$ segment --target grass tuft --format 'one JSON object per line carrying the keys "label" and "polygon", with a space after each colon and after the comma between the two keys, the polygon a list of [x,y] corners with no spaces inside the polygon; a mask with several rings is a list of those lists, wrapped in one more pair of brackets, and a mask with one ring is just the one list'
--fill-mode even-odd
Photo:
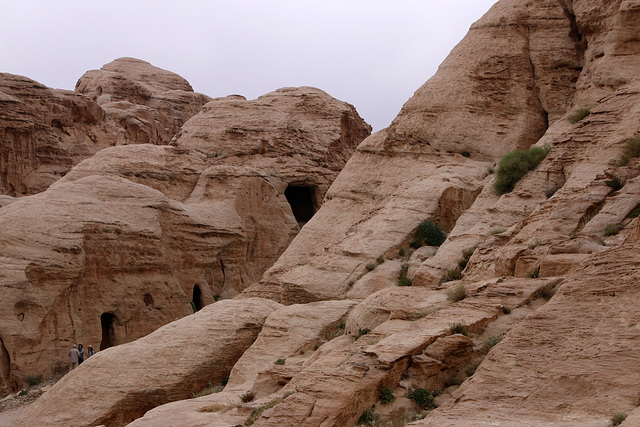
{"label": "grass tuft", "polygon": [[459,268],[455,268],[457,269],[447,270],[441,280],[441,283],[443,283],[456,280],[461,280],[463,277],[463,275]]}
{"label": "grass tuft", "polygon": [[253,401],[255,398],[255,393],[250,390],[241,395],[240,397],[241,401],[245,403]]}
{"label": "grass tuft", "polygon": [[570,114],[567,118],[567,119],[570,123],[575,124],[590,115],[590,109],[586,108],[579,108]]}
{"label": "grass tuft", "polygon": [[377,266],[378,264],[375,262],[370,262],[366,264],[365,267],[368,271],[370,271],[374,270]]}
{"label": "grass tuft", "polygon": [[453,302],[457,302],[462,300],[466,298],[468,294],[468,291],[466,285],[462,283],[460,283],[447,289],[446,293],[449,300]]}
{"label": "grass tuft", "polygon": [[468,337],[469,336],[469,332],[466,325],[463,323],[452,323],[449,325],[449,329],[452,334],[461,334]]}
{"label": "grass tuft", "polygon": [[615,427],[616,426],[620,425],[627,417],[627,415],[623,413],[618,413],[614,415],[613,415],[611,419],[611,426]]}
{"label": "grass tuft", "polygon": [[28,375],[26,379],[29,386],[34,386],[41,383],[42,381],[42,374],[40,373],[38,374],[32,375]]}
{"label": "grass tuft", "polygon": [[615,176],[610,180],[606,180],[605,183],[607,186],[613,189],[613,191],[617,191],[621,189],[622,188],[624,184],[620,178],[616,176]]}
{"label": "grass tuft", "polygon": [[640,157],[640,136],[635,136],[637,137],[629,138],[626,142],[626,144],[622,155],[620,161],[620,166],[626,166],[631,158],[635,158]]}
{"label": "grass tuft", "polygon": [[494,336],[491,336],[485,340],[485,341],[481,349],[481,352],[486,355],[489,351],[503,339],[503,335],[498,335]]}
{"label": "grass tuft", "polygon": [[507,314],[511,314],[513,307],[510,305],[503,305],[502,308],[503,313],[509,315]]}
{"label": "grass tuft", "polygon": [[283,358],[279,358],[273,363],[276,365],[285,365],[285,359]]}

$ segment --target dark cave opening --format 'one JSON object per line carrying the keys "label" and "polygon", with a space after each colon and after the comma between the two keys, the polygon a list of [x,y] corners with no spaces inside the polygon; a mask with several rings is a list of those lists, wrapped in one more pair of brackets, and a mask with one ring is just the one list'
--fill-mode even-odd
{"label": "dark cave opening", "polygon": [[290,205],[295,218],[298,223],[306,223],[312,218],[315,213],[315,187],[311,186],[301,186],[289,185],[285,190],[285,197]]}
{"label": "dark cave opening", "polygon": [[115,338],[114,324],[115,316],[113,313],[103,313],[101,316],[102,340],[100,346],[100,351],[105,349],[116,345]]}
{"label": "dark cave opening", "polygon": [[193,289],[192,301],[193,301],[195,311],[199,311],[200,310],[204,307],[204,303],[203,303],[201,290],[199,286],[200,285],[195,285]]}

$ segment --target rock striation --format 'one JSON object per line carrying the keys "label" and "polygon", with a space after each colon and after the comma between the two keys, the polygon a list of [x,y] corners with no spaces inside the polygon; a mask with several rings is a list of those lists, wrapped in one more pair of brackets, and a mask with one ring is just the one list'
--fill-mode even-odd
{"label": "rock striation", "polygon": [[[640,418],[638,403],[637,256],[639,242],[640,172],[640,140],[640,0],[519,1],[500,0],[480,19],[427,83],[408,101],[390,127],[365,138],[328,190],[318,190],[325,202],[262,277],[235,297],[234,303],[269,300],[279,304],[253,342],[233,366],[227,386],[219,393],[158,405],[130,424],[137,427],[163,426],[170,422],[186,426],[347,426],[362,422],[419,426],[611,426],[616,413],[628,416],[621,426],[634,426]],[[288,140],[294,135],[283,125],[264,132],[259,115],[251,116],[247,126],[222,134],[198,123],[200,119],[223,120],[226,116],[209,107],[217,102],[227,104],[232,118],[248,101],[234,97],[211,102],[182,129],[174,147],[152,147],[187,151],[207,162],[228,161],[227,168],[253,168],[259,154],[282,204],[283,183],[296,181],[289,170],[282,172],[265,134]],[[534,145],[550,150],[542,162],[517,182],[512,192],[498,196],[493,190],[496,163],[509,151]],[[45,422],[44,414],[65,402],[53,399],[69,389],[62,381],[38,401],[23,422]],[[421,222],[429,218],[448,234],[441,246],[423,246],[416,233]],[[182,172],[162,194],[175,200],[192,177]],[[82,181],[91,175],[87,160],[55,186]],[[119,406],[116,398],[107,395],[99,404],[105,413]],[[125,346],[104,353],[104,363],[125,353]],[[131,181],[149,187],[153,177],[145,172]],[[77,415],[74,422],[90,426],[96,419]],[[108,164],[102,173],[115,179],[119,172]],[[149,373],[158,376],[168,365],[159,363]],[[308,150],[309,158],[324,158],[321,150]],[[166,342],[181,342],[179,334],[167,334]],[[300,220],[292,208],[287,227]],[[214,151],[207,146],[207,139],[221,141]],[[13,209],[22,201],[15,201],[0,211]],[[118,427],[128,419],[106,423]]]}

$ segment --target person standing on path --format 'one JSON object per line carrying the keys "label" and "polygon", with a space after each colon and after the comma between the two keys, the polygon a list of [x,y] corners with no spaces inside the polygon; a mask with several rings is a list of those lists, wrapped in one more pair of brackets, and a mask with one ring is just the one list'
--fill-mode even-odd
{"label": "person standing on path", "polygon": [[69,371],[73,370],[74,368],[78,366],[78,362],[80,354],[75,343],[73,346],[69,353],[70,364]]}
{"label": "person standing on path", "polygon": [[85,351],[83,345],[84,344],[78,344],[78,347],[77,347],[79,354],[78,365],[84,362]]}
{"label": "person standing on path", "polygon": [[90,344],[87,349],[87,359],[93,355],[95,354],[95,352],[92,346]]}

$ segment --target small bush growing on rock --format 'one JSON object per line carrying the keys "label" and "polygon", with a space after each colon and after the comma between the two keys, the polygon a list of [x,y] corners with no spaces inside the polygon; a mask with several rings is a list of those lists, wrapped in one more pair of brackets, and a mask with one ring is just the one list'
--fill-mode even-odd
{"label": "small bush growing on rock", "polygon": [[440,246],[446,239],[446,235],[440,228],[440,227],[431,220],[421,222],[417,228],[416,237],[424,241],[426,245],[431,246]]}
{"label": "small bush growing on rock", "polygon": [[492,229],[489,231],[489,235],[495,235],[503,233],[506,229],[499,227],[497,228]]}
{"label": "small bush growing on rock", "polygon": [[463,257],[459,260],[458,265],[458,266],[461,271],[465,269],[471,257],[475,251],[477,245],[463,250]]}
{"label": "small bush growing on rock", "polygon": [[399,257],[405,257],[407,254],[407,249],[405,248],[400,248],[398,253]]}
{"label": "small bush growing on rock", "polygon": [[487,171],[488,174],[494,174],[495,172],[495,167],[493,166],[488,166]]}
{"label": "small bush growing on rock", "polygon": [[393,393],[392,389],[387,387],[388,388],[385,388],[381,391],[379,399],[382,404],[387,404],[391,403],[396,400],[395,399],[395,395]]}
{"label": "small bush growing on rock", "polygon": [[443,283],[456,280],[460,280],[463,278],[463,274],[459,268],[455,268],[457,269],[447,270],[446,272],[442,278],[440,283]]}
{"label": "small bush growing on rock", "polygon": [[361,328],[363,329],[359,329],[356,338],[357,339],[371,332],[371,329],[367,328]]}
{"label": "small bush growing on rock", "polygon": [[413,390],[408,393],[407,397],[415,402],[419,406],[423,409],[431,409],[436,408],[436,406],[433,394],[429,390],[422,388],[418,388]]}
{"label": "small bush growing on rock", "polygon": [[224,385],[222,385],[214,386],[211,381],[209,381],[207,386],[202,390],[200,392],[192,393],[192,397],[195,398],[209,395],[214,393],[218,393],[224,389]]}
{"label": "small bush growing on rock", "polygon": [[511,313],[513,309],[511,305],[503,305],[502,308],[503,313],[506,314],[511,314]]}
{"label": "small bush growing on rock", "polygon": [[245,403],[253,401],[255,398],[255,393],[249,390],[241,395],[240,397],[241,401]]}
{"label": "small bush growing on rock", "polygon": [[578,108],[580,109],[576,110],[570,114],[567,118],[567,119],[570,123],[574,124],[582,120],[588,116],[590,115],[590,109],[586,108]]}
{"label": "small bush growing on rock", "polygon": [[357,425],[366,426],[374,426],[379,419],[380,417],[375,411],[373,408],[368,408],[370,409],[365,410],[361,416],[359,418],[357,422]]}
{"label": "small bush growing on rock", "polygon": [[536,168],[540,162],[544,159],[549,152],[551,148],[532,147],[527,150],[516,150],[504,156],[501,160],[498,167],[494,184],[494,190],[498,195],[502,195],[511,192],[518,181],[528,172]]}
{"label": "small bush growing on rock", "polygon": [[620,232],[624,227],[621,223],[613,223],[615,224],[610,224],[606,226],[603,232],[604,236],[610,236],[619,234]]}
{"label": "small bush growing on rock", "polygon": [[378,264],[381,264],[385,262],[385,260],[384,255],[380,255],[376,260],[377,265]]}
{"label": "small bush growing on rock", "polygon": [[468,337],[469,333],[467,327],[464,323],[453,323],[449,325],[450,332],[453,334],[461,334]]}
{"label": "small bush growing on rock", "polygon": [[639,215],[640,217],[640,204],[639,204],[628,214],[629,218],[637,218]]}
{"label": "small bush growing on rock", "polygon": [[461,300],[465,299],[468,294],[468,291],[466,285],[462,283],[460,283],[447,289],[446,293],[449,300],[453,302],[461,301]]}
{"label": "small bush growing on rock", "polygon": [[377,266],[378,264],[375,262],[370,262],[365,265],[365,266],[368,271],[370,271],[374,270]]}
{"label": "small bush growing on rock", "polygon": [[546,300],[550,300],[555,294],[556,290],[553,284],[554,283],[549,283],[540,288],[534,293],[534,297],[538,298],[542,298]]}
{"label": "small bush growing on rock", "polygon": [[410,278],[406,275],[400,275],[398,278],[398,285],[401,286],[412,286],[413,284],[413,282],[411,278]]}
{"label": "small bush growing on rock", "polygon": [[528,248],[530,249],[534,249],[538,246],[540,245],[541,241],[539,238],[536,238],[535,240],[530,243],[529,242]]}
{"label": "small bush growing on rock", "polygon": [[482,354],[486,354],[496,345],[503,339],[503,335],[498,335],[494,336],[490,336],[484,343],[481,349]]}
{"label": "small bush growing on rock", "polygon": [[540,271],[540,267],[539,266],[529,272],[527,275],[528,278],[538,278],[539,276]]}
{"label": "small bush growing on rock", "polygon": [[605,183],[607,186],[613,189],[613,191],[617,191],[621,189],[623,187],[623,183],[620,179],[619,177],[615,176],[610,180],[606,180]]}
{"label": "small bush growing on rock", "polygon": [[285,363],[285,359],[283,358],[279,358],[273,363],[276,365],[284,365]]}
{"label": "small bush growing on rock", "polygon": [[249,417],[245,423],[245,426],[249,427],[253,425],[258,419],[264,411],[273,407],[280,403],[284,398],[278,397],[261,406],[257,408],[253,409]]}
{"label": "small bush growing on rock", "polygon": [[461,154],[462,156],[467,157],[467,158],[471,156],[471,153],[467,151],[463,151]]}
{"label": "small bush growing on rock", "polygon": [[619,425],[626,419],[627,415],[623,413],[618,413],[614,415],[613,415],[611,419],[611,426],[613,426],[614,427]]}
{"label": "small bush growing on rock", "polygon": [[26,379],[29,386],[34,386],[41,383],[42,381],[42,374],[38,374],[34,375],[28,375]]}
{"label": "small bush growing on rock", "polygon": [[635,158],[640,157],[640,136],[635,136],[637,137],[630,138],[626,141],[626,145],[620,160],[620,164],[623,166],[626,166],[631,158]]}

